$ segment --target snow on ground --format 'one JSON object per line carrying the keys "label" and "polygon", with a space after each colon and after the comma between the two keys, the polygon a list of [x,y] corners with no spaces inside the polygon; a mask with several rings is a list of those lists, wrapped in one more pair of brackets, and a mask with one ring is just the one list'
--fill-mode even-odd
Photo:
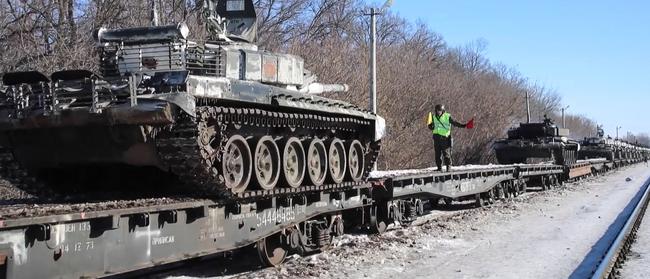
{"label": "snow on ground", "polygon": [[[650,168],[640,164],[599,177],[565,185],[563,189],[529,193],[512,200],[498,203],[490,207],[445,211],[432,211],[424,221],[406,228],[393,229],[379,236],[358,234],[346,235],[336,240],[332,249],[318,254],[303,257],[295,256],[280,267],[243,271],[214,271],[215,262],[207,262],[200,265],[177,270],[160,278],[224,278],[223,273],[228,277],[259,278],[491,278],[565,278],[572,275],[582,279],[585,275],[575,271],[620,212],[637,192],[650,174]],[[455,205],[456,210],[464,205]],[[238,257],[240,263],[244,257]]]}
{"label": "snow on ground", "polygon": [[621,278],[630,279],[644,279],[650,277],[650,211],[647,211],[645,216],[637,233],[637,238],[631,248],[630,254],[621,271]]}

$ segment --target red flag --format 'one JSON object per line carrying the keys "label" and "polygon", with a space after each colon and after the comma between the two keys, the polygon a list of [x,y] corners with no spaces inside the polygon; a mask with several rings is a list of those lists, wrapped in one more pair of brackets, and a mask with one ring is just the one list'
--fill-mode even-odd
{"label": "red flag", "polygon": [[466,128],[468,129],[472,129],[474,126],[474,118],[473,118],[467,123]]}

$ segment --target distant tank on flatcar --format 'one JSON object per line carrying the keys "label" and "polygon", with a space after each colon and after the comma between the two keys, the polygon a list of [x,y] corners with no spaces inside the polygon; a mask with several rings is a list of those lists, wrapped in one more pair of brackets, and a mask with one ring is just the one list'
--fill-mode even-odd
{"label": "distant tank on flatcar", "polygon": [[550,118],[545,117],[544,121],[540,123],[522,123],[517,127],[513,128],[508,131],[508,138],[497,140],[493,146],[496,154],[497,160],[500,164],[509,164],[530,163],[542,161],[551,161],[559,165],[569,165],[574,164],[577,160],[577,155],[580,145],[577,141],[568,138],[570,130],[557,127]]}

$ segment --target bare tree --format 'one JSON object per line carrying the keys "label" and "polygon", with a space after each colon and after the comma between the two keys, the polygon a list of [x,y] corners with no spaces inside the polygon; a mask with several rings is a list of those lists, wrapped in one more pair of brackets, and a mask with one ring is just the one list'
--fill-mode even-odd
{"label": "bare tree", "polygon": [[[455,147],[453,157],[456,163],[485,163],[494,161],[491,145],[494,140],[505,135],[508,129],[525,120],[525,93],[530,92],[533,120],[540,120],[545,114],[557,119],[557,110],[561,105],[561,98],[555,90],[529,80],[513,68],[490,61],[484,53],[488,45],[486,40],[478,40],[461,47],[449,48],[442,37],[422,22],[411,22],[395,14],[389,13],[378,19],[379,52],[378,92],[379,114],[387,119],[388,128],[379,162],[380,168],[426,167],[433,163],[433,149],[430,131],[426,128],[424,117],[438,103],[445,104],[456,120],[476,119],[476,129],[453,131]],[[86,1],[64,0],[4,0],[0,6],[0,72],[34,69],[47,73],[58,70],[77,68],[96,70],[97,65],[91,33],[101,27],[113,28],[150,25],[150,1],[110,0],[90,0]],[[361,14],[368,8],[363,0],[256,0],[258,19],[258,43],[262,49],[291,52],[304,57],[306,66],[325,82],[346,83],[352,88],[349,92],[329,94],[325,96],[346,100],[364,108],[368,106],[368,81],[369,20]],[[161,24],[184,22],[188,24],[195,40],[203,40],[206,35],[201,16],[203,0],[157,0]],[[586,117],[569,115],[567,125],[577,137],[587,136],[595,130],[595,123]]]}

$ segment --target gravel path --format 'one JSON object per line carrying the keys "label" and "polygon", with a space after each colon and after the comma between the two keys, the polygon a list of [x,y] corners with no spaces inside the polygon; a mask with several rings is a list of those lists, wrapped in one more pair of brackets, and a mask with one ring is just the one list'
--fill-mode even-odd
{"label": "gravel path", "polygon": [[[634,166],[605,175],[570,184],[557,190],[529,193],[512,200],[501,202],[489,207],[457,211],[433,211],[421,224],[402,229],[394,229],[380,236],[357,234],[346,235],[335,240],[334,248],[322,253],[305,257],[295,256],[279,268],[270,268],[241,272],[224,269],[215,270],[215,261],[209,261],[161,275],[157,278],[225,278],[232,277],[255,278],[497,278],[565,278],[571,275],[619,213],[650,175],[650,168],[643,166]],[[236,257],[238,265],[245,259],[253,260],[253,256]]]}

